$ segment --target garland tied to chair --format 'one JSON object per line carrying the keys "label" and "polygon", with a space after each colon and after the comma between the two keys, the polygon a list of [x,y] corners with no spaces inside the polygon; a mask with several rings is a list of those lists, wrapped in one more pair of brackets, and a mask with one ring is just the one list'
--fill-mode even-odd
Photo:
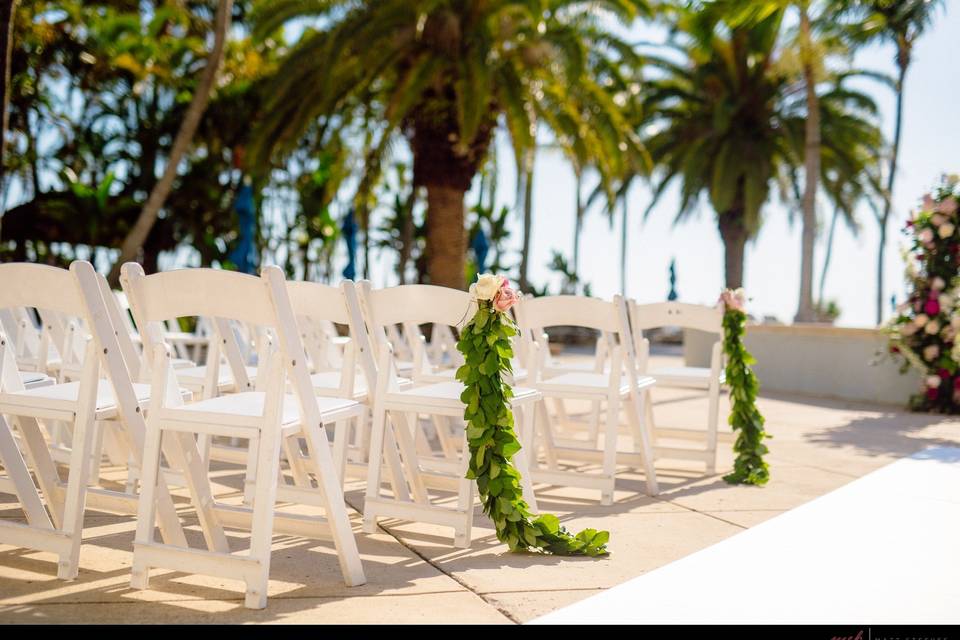
{"label": "garland tied to chair", "polygon": [[720,301],[724,306],[724,350],[727,360],[725,372],[732,402],[729,423],[738,434],[733,449],[738,454],[734,464],[734,471],[723,478],[729,484],[742,484],[765,485],[769,479],[769,468],[762,456],[770,451],[762,440],[772,437],[764,431],[765,420],[755,404],[760,382],[750,366],[757,362],[742,344],[746,321],[744,289],[731,290],[727,289],[721,294]]}
{"label": "garland tied to chair", "polygon": [[514,431],[514,417],[508,402],[513,395],[511,387],[502,378],[503,373],[512,373],[511,359],[513,355],[511,339],[519,333],[506,311],[518,301],[518,296],[501,276],[485,274],[470,288],[479,309],[461,331],[457,346],[466,363],[457,370],[456,376],[466,387],[461,396],[466,408],[464,413],[470,459],[466,477],[476,481],[484,513],[494,522],[498,539],[514,551],[530,550],[559,555],[603,556],[607,554],[608,532],[586,529],[574,535],[562,526],[555,515],[544,514],[534,518],[522,496],[521,475],[511,463],[512,457],[522,448]]}

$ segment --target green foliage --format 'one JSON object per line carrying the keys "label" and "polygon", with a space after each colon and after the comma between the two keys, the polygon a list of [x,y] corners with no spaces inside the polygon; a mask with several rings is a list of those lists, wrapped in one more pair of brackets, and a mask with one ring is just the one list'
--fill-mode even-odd
{"label": "green foliage", "polygon": [[455,375],[466,386],[460,398],[466,406],[464,418],[467,422],[468,449],[470,457],[467,478],[475,479],[485,514],[494,522],[498,539],[508,545],[512,551],[533,550],[559,555],[601,556],[607,554],[608,532],[586,529],[574,535],[561,526],[557,516],[544,514],[534,519],[523,499],[519,473],[510,462],[521,447],[514,430],[514,419],[509,404],[513,389],[502,380],[502,373],[511,371],[512,346],[510,339],[518,333],[509,315],[494,310],[489,302],[481,301],[477,313],[463,329],[457,345],[466,362]]}
{"label": "green foliage", "polygon": [[746,317],[744,311],[728,308],[723,318],[724,336],[724,348],[727,359],[726,372],[726,382],[730,389],[732,406],[729,423],[738,434],[733,448],[737,455],[733,473],[723,477],[725,481],[732,484],[743,484],[764,485],[769,479],[769,468],[763,457],[769,450],[762,440],[772,437],[764,431],[764,418],[756,406],[756,399],[759,388],[759,382],[751,367],[755,360],[743,345]]}

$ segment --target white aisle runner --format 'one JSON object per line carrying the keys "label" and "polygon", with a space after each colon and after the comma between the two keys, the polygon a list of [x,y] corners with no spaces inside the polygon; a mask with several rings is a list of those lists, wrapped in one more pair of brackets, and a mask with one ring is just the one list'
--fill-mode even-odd
{"label": "white aisle runner", "polygon": [[534,620],[532,624],[675,624],[736,623],[879,624],[960,623],[960,448],[934,447],[884,467],[839,489],[698,552],[584,600]]}

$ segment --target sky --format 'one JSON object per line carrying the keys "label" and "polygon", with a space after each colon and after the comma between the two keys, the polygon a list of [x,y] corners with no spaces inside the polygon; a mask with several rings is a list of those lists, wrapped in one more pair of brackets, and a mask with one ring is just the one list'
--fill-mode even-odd
{"label": "sky", "polygon": [[[890,316],[890,296],[904,297],[901,230],[910,210],[944,173],[960,173],[960,42],[960,6],[945,2],[949,7],[938,15],[932,28],[918,41],[906,82],[902,141],[885,262],[885,318]],[[675,189],[664,196],[644,223],[642,214],[651,199],[650,187],[638,183],[629,194],[627,294],[642,302],[665,301],[669,289],[668,270],[671,259],[675,259],[679,300],[692,303],[714,304],[723,285],[723,250],[711,208],[705,203],[694,217],[678,225],[672,224],[679,204]],[[744,286],[751,300],[749,309],[756,317],[771,316],[790,323],[797,309],[800,273],[801,225],[797,215],[791,225],[786,208],[773,195],[764,208],[765,222],[757,238],[747,247]],[[843,223],[837,225],[831,262],[825,285],[825,298],[835,300],[841,311],[837,325],[874,327],[879,227],[865,203],[857,213],[861,229],[855,236]],[[559,151],[546,150],[538,154],[534,184],[534,214],[530,279],[537,285],[550,280],[555,291],[560,281],[547,266],[554,248],[572,256],[574,212],[574,173]],[[591,284],[593,295],[607,298],[619,292],[620,210],[612,223],[599,206],[586,219],[581,242],[580,279]],[[858,52],[852,66],[894,73],[893,46],[877,46]],[[881,111],[885,136],[893,138],[895,97],[891,89],[872,83],[860,85],[874,96]],[[510,206],[515,192],[515,174],[509,149],[502,147],[500,169],[499,193]],[[819,283],[832,207],[818,205],[821,231],[815,250],[815,291]],[[521,238],[519,216],[510,243],[518,250]]]}
{"label": "sky", "polygon": [[[901,230],[909,212],[944,173],[960,173],[960,121],[956,105],[960,105],[960,1],[952,0],[937,16],[932,27],[917,42],[906,83],[902,142],[885,263],[885,318],[891,314],[890,297],[904,298]],[[641,217],[651,198],[649,185],[638,183],[629,194],[627,295],[646,303],[665,299],[669,290],[668,267],[676,259],[677,289],[681,302],[714,304],[723,285],[723,250],[711,208],[705,203],[693,217],[678,225],[672,224],[679,206],[675,188],[665,194],[645,222]],[[799,214],[792,220],[774,192],[764,208],[764,223],[758,237],[747,246],[744,282],[753,315],[790,323],[796,311],[799,286],[801,229]],[[544,149],[538,153],[534,185],[530,280],[539,287],[546,283],[557,292],[560,278],[547,267],[554,249],[571,258],[575,212],[574,179],[571,167],[558,150]],[[838,224],[824,298],[835,301],[842,312],[837,323],[844,326],[874,326],[879,228],[865,203],[858,212],[859,231],[855,234],[843,224]],[[590,283],[593,295],[608,298],[620,291],[621,210],[612,221],[598,206],[586,218],[581,241],[580,280]],[[498,204],[513,208],[516,175],[505,135],[498,139],[499,167]],[[853,67],[895,73],[891,45],[878,45],[857,52]],[[895,95],[890,89],[867,80],[859,86],[873,95],[880,109],[886,137],[893,138]],[[372,279],[376,287],[396,284],[393,255],[374,256]],[[821,232],[815,250],[815,296],[819,284],[831,207],[820,203]],[[522,232],[520,214],[513,213],[506,263],[518,263]],[[662,41],[662,33],[641,23],[630,31],[635,40]],[[168,266],[184,266],[193,262],[188,251],[179,251]],[[338,273],[346,258],[342,245],[335,260]],[[475,194],[469,194],[468,206],[476,200]]]}

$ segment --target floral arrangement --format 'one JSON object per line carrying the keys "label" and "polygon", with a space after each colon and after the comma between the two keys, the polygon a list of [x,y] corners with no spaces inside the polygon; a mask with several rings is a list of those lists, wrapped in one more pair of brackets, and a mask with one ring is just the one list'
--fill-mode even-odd
{"label": "floral arrangement", "polygon": [[756,361],[743,345],[743,338],[747,316],[745,312],[746,297],[743,288],[734,290],[723,290],[718,303],[723,305],[724,349],[726,357],[726,383],[730,389],[732,404],[728,421],[734,431],[738,433],[733,448],[737,455],[732,473],[723,477],[725,481],[732,484],[765,485],[769,479],[769,468],[762,455],[770,452],[762,440],[772,437],[764,431],[765,420],[755,404],[760,384],[751,367]]}
{"label": "floral arrangement", "polygon": [[511,359],[513,355],[511,340],[518,332],[507,311],[518,302],[519,296],[500,275],[482,274],[470,290],[477,305],[477,312],[462,329],[457,346],[466,363],[456,371],[456,376],[466,387],[461,396],[465,406],[464,418],[467,422],[468,451],[470,456],[467,477],[476,481],[484,513],[494,522],[498,539],[508,545],[512,551],[532,550],[560,555],[602,556],[607,554],[608,532],[588,529],[574,535],[561,526],[556,516],[547,513],[534,518],[522,496],[521,476],[510,460],[522,448],[514,431],[514,419],[509,403],[513,390],[502,378],[503,373],[512,373]]}
{"label": "floral arrangement", "polygon": [[960,327],[958,309],[960,294],[960,236],[957,205],[960,200],[960,176],[943,176],[938,187],[923,197],[919,209],[911,213],[904,228],[908,243],[903,252],[906,268],[906,279],[909,296],[897,309],[897,314],[885,327],[890,353],[901,362],[901,371],[906,372],[911,366],[923,374],[923,388],[909,400],[912,410],[960,414],[960,342],[957,338]]}

